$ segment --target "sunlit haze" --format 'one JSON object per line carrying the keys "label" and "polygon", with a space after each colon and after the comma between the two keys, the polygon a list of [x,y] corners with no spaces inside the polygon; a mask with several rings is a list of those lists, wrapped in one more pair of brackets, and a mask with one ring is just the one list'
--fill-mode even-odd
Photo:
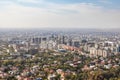
{"label": "sunlit haze", "polygon": [[0,0],[0,28],[100,28],[104,29],[105,28],[119,28],[120,26],[120,4],[119,6],[120,0]]}

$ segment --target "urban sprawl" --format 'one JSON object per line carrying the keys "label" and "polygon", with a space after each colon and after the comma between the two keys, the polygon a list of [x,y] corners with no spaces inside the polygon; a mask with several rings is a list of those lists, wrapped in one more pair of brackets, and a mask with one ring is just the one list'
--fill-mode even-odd
{"label": "urban sprawl", "polygon": [[11,31],[7,30],[9,31],[1,31],[0,34],[0,80],[120,80],[120,33],[118,32],[107,32],[103,31],[103,32],[99,31],[91,32],[72,31],[71,32],[67,31],[44,31],[39,30],[33,31],[26,31],[28,30],[22,31]]}

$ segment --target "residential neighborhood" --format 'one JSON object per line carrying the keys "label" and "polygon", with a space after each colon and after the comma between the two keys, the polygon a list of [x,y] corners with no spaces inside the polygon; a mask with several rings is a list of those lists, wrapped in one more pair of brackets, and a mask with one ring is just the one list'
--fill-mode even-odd
{"label": "residential neighborhood", "polygon": [[[120,37],[119,39],[120,34],[118,33],[111,33],[114,35],[112,36],[108,34],[103,36],[100,32],[97,36],[91,36],[97,34],[81,34],[78,32],[77,34],[71,33],[69,36],[66,32],[64,35],[54,34],[50,35],[48,34],[39,36],[35,36],[27,35],[27,37],[22,33],[17,35],[22,35],[19,37],[14,34],[16,33],[12,33],[12,38],[10,37],[11,35],[9,34],[5,35],[5,39],[2,35],[0,35],[1,39],[0,44],[0,79],[7,80],[105,80],[103,79],[110,80],[119,80],[120,78],[120,42],[119,44]],[[115,37],[112,39],[110,38]]]}

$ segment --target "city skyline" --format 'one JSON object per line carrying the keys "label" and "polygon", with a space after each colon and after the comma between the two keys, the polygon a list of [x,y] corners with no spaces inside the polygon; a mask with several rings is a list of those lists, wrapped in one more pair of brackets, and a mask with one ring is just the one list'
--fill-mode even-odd
{"label": "city skyline", "polygon": [[103,29],[110,28],[119,28],[120,25],[119,20],[120,22],[120,8],[119,3],[120,1],[116,0],[117,1],[109,0],[91,0],[93,1],[83,0],[63,0],[57,1],[59,0],[0,0],[0,8],[1,6],[0,13],[0,28],[91,28]]}

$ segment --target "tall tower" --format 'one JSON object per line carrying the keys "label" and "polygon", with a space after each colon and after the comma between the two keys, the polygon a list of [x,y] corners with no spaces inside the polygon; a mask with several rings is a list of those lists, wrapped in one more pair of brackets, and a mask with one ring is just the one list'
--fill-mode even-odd
{"label": "tall tower", "polygon": [[117,47],[117,52],[120,52],[120,44],[119,44],[115,47]]}

